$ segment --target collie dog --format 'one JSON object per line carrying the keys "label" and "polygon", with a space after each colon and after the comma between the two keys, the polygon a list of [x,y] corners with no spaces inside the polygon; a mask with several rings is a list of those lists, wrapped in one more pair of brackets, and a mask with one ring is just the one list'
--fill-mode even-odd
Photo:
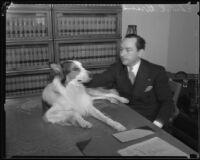
{"label": "collie dog", "polygon": [[56,123],[62,125],[78,125],[84,128],[91,128],[93,125],[82,117],[87,116],[92,116],[95,118],[104,122],[118,131],[123,131],[127,129],[124,126],[118,122],[117,122],[106,116],[93,105],[93,101],[97,99],[106,99],[113,103],[117,103],[118,101],[122,103],[129,103],[128,99],[120,96],[116,90],[112,89],[109,90],[101,88],[87,88],[82,84],[90,81],[91,79],[89,75],[89,71],[86,70],[79,61],[70,60],[60,64],[62,65],[56,64],[51,64],[50,66],[54,73],[54,77],[51,83],[47,85],[44,89],[42,93],[42,98],[45,102],[51,106],[44,114],[44,118],[47,122]]}

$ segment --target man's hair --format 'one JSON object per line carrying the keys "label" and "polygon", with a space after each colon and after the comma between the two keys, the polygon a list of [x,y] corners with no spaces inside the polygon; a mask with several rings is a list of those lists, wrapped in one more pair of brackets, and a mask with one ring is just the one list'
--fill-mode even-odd
{"label": "man's hair", "polygon": [[145,45],[146,43],[144,39],[145,38],[143,38],[140,36],[136,34],[128,34],[124,37],[127,38],[136,38],[136,47],[138,51],[142,49],[145,49]]}

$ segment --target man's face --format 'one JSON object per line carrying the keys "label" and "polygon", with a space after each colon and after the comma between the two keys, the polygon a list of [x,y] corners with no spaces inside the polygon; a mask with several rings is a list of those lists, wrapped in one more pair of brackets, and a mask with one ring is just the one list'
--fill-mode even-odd
{"label": "man's face", "polygon": [[122,64],[126,65],[127,66],[131,66],[135,64],[140,58],[139,56],[141,51],[142,50],[137,51],[136,44],[137,39],[135,38],[124,38],[126,39],[122,40],[120,51],[120,58],[122,62]]}

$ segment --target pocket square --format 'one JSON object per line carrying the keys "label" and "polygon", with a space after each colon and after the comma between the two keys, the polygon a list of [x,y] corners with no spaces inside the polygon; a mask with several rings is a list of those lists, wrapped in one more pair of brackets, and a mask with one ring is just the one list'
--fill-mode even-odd
{"label": "pocket square", "polygon": [[144,92],[146,92],[150,91],[153,87],[154,86],[147,86]]}

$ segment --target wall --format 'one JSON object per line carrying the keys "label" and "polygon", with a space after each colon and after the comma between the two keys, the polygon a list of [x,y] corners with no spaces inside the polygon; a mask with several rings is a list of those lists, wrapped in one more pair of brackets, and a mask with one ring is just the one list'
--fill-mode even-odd
{"label": "wall", "polygon": [[199,18],[197,14],[198,11],[196,6],[192,5],[190,10],[188,11],[190,12],[172,12],[171,14],[170,21],[169,38],[168,49],[167,66],[170,71],[174,71],[176,72],[182,70],[186,71],[188,73],[198,73],[199,65]]}
{"label": "wall", "polygon": [[[198,34],[198,27],[197,5],[191,5],[187,4],[183,5],[171,5],[167,4],[163,5],[156,4],[154,5],[123,5],[122,20],[122,38],[126,34],[127,26],[130,24],[137,25],[137,33],[143,37],[144,37],[147,43],[146,52],[143,56],[143,58],[155,63],[165,66],[167,71],[175,72],[183,70],[189,73],[198,73],[198,58],[199,48],[197,44]],[[190,49],[190,55],[188,53]],[[183,33],[187,32],[187,34]]]}

